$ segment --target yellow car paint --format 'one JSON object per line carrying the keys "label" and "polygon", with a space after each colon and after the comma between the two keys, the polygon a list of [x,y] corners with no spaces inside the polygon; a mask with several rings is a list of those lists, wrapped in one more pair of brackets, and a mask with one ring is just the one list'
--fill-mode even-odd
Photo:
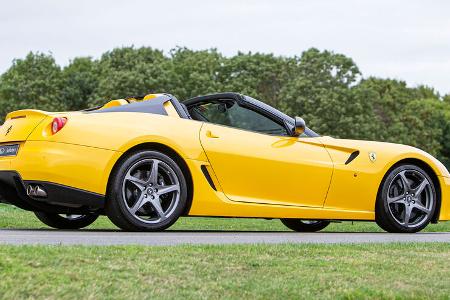
{"label": "yellow car paint", "polygon": [[118,99],[116,100],[112,100],[107,103],[103,106],[102,105],[102,109],[118,106],[129,104],[127,103],[129,102],[124,99]]}
{"label": "yellow car paint", "polygon": [[223,192],[212,190],[202,173],[200,167],[204,162],[188,159],[186,162],[190,169],[196,185],[194,189],[194,195],[192,204],[189,215],[194,216],[214,216],[237,217],[274,218],[294,218],[317,219],[339,219],[374,220],[375,216],[374,211],[366,211],[327,209],[312,207],[272,204],[266,204],[231,201]]}
{"label": "yellow car paint", "polygon": [[120,154],[115,151],[91,147],[82,146],[71,144],[50,142],[46,141],[26,141],[20,151],[20,159],[11,160],[11,170],[19,170],[23,179],[37,180],[57,183],[100,194],[105,194],[106,190],[107,175],[111,170],[115,161],[119,158]]}
{"label": "yellow car paint", "polygon": [[8,114],[4,123],[0,128],[0,143],[11,141],[22,141],[26,140],[29,135],[38,124],[46,117],[46,113],[42,111],[34,110],[20,110]]}
{"label": "yellow car paint", "polygon": [[280,137],[246,131],[228,127],[205,123],[200,133],[200,138],[203,147],[221,186],[229,199],[240,202],[247,202],[303,206],[322,207],[326,197],[333,170],[332,162],[324,146],[315,139],[299,139],[295,137]]}
{"label": "yellow car paint", "polygon": [[450,200],[449,202],[450,196],[450,177],[446,177],[438,176],[442,194],[441,197],[441,208],[440,213],[439,220],[443,221],[446,220],[450,220]]}
{"label": "yellow car paint", "polygon": [[[414,147],[396,144],[364,141],[357,141],[336,139],[328,137],[320,137],[322,141],[332,157],[334,165],[334,172],[329,194],[325,203],[325,208],[334,209],[343,209],[370,210],[374,210],[374,200],[377,196],[378,189],[385,175],[390,168],[398,162],[405,159],[416,159],[425,163],[433,169],[438,178],[445,177],[449,177],[448,171],[441,163],[428,154]],[[447,198],[442,197],[444,203],[441,208],[441,219],[450,219]],[[345,161],[348,157],[348,153],[357,149],[360,151],[360,155],[349,165],[345,165]],[[376,153],[377,157],[376,161],[372,162],[369,157],[370,152]],[[449,186],[441,184],[441,189],[446,190]]]}

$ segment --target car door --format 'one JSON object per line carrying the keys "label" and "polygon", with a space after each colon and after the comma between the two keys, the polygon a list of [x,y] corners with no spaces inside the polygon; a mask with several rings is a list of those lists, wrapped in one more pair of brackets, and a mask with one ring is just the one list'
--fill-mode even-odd
{"label": "car door", "polygon": [[301,206],[322,207],[329,187],[333,168],[332,162],[326,150],[317,138],[301,138],[288,136],[287,132],[284,126],[255,111],[241,106],[237,103],[228,101],[224,103],[209,103],[201,105],[194,113],[200,113],[203,119],[208,121],[201,128],[200,137],[201,143],[224,192],[229,199],[234,201]]}

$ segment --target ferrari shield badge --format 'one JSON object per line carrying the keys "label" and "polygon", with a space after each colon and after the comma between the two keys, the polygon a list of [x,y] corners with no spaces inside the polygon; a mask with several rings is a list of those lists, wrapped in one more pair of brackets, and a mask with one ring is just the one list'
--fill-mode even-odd
{"label": "ferrari shield badge", "polygon": [[377,156],[375,152],[369,152],[369,158],[371,162],[375,162],[377,158]]}

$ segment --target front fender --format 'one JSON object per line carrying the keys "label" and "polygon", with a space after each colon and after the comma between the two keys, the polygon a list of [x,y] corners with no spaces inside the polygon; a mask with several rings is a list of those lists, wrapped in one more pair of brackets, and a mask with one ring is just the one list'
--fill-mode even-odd
{"label": "front fender", "polygon": [[[441,216],[447,214],[447,208],[449,202],[447,188],[442,178],[450,178],[449,172],[442,163],[429,154],[419,149],[409,146],[388,143],[364,141],[335,139],[328,137],[322,137],[321,140],[329,153],[334,165],[334,171],[328,195],[325,204],[325,208],[353,209],[367,211],[374,211],[378,190],[381,183],[385,175],[391,167],[403,160],[412,159],[418,160],[428,165],[433,171],[438,178],[442,192],[442,203]],[[350,162],[348,160],[351,154],[357,152],[359,155]],[[369,158],[373,152],[375,155],[375,159]]]}

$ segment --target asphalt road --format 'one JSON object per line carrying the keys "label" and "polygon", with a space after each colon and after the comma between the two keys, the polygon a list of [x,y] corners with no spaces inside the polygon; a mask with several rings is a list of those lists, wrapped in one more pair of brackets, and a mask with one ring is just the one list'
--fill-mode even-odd
{"label": "asphalt road", "polygon": [[18,245],[25,244],[64,245],[165,245],[192,244],[245,244],[264,243],[268,244],[289,243],[324,243],[328,244],[337,243],[376,243],[399,242],[450,242],[450,233],[428,233],[406,234],[372,233],[306,233],[284,232],[238,232],[206,231],[170,231],[154,233],[142,233],[115,231],[84,230],[76,231],[46,230],[17,230],[1,229],[0,234],[0,244],[14,244]]}

